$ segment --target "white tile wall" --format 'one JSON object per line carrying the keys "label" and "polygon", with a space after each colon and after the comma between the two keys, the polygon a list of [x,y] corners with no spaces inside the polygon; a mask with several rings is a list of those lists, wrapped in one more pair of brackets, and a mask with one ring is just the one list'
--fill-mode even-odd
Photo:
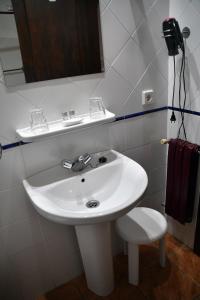
{"label": "white tile wall", "polygon": [[136,42],[132,39],[129,39],[129,40],[125,47],[118,57],[117,58],[113,65],[113,66],[118,73],[121,73],[124,78],[134,87],[136,86],[139,80],[143,74],[148,64],[146,64],[144,59],[140,48]]}
{"label": "white tile wall", "polygon": [[[13,150],[5,151],[0,162],[0,287],[0,298],[12,300],[32,300],[39,294],[69,280],[82,272],[82,266],[76,239],[73,228],[52,223],[39,216],[30,204],[25,194],[21,183],[22,179],[48,167],[58,164],[64,158],[71,158],[86,151],[93,152],[113,148],[126,154],[142,164],[148,172],[150,183],[145,199],[145,205],[152,206],[160,210],[163,199],[165,160],[166,148],[159,145],[159,139],[166,136],[166,112],[159,112],[154,114],[87,129],[27,145]],[[141,98],[142,89],[154,88],[155,92],[155,103],[148,108],[154,108],[167,105],[168,68],[166,50],[161,37],[161,26],[162,18],[169,15],[169,5],[168,0],[101,0],[101,15],[106,73],[44,82],[8,89],[0,84],[0,135],[2,144],[17,141],[15,129],[29,125],[29,112],[31,108],[40,106],[44,108],[48,120],[59,118],[62,111],[72,108],[76,109],[80,113],[88,110],[88,98],[93,95],[102,96],[107,108],[116,113],[117,116],[142,111]],[[116,253],[122,248],[119,239],[113,235],[114,252]]]}
{"label": "white tile wall", "polygon": [[[181,28],[188,26],[191,30],[191,35],[187,41],[186,53],[187,57],[187,70],[186,74],[187,84],[187,100],[186,107],[193,110],[200,111],[199,101],[200,81],[200,38],[199,34],[200,20],[200,2],[197,0],[175,0],[177,1],[170,0],[170,15],[176,18],[179,22]],[[171,218],[169,218],[169,230],[179,239],[189,246],[193,247],[195,224],[195,219],[193,223],[183,226],[175,221]],[[199,124],[200,120],[199,116],[185,115],[185,121],[188,140],[194,143],[200,143],[200,130]],[[180,113],[175,113],[178,121],[175,125],[170,123],[171,112],[169,110],[168,117],[168,138],[176,137],[177,135]],[[169,59],[169,105],[171,105],[171,101],[173,81],[173,68],[172,59]],[[180,69],[180,56],[176,58],[177,74]],[[178,87],[176,92],[176,106],[178,106]],[[178,76],[177,78],[176,86],[178,86]]]}
{"label": "white tile wall", "polygon": [[104,53],[109,63],[112,64],[113,61],[128,40],[129,38],[129,34],[121,24],[115,17],[110,9],[107,9],[103,12],[102,17],[102,31],[103,35]]}
{"label": "white tile wall", "polygon": [[118,19],[123,25],[130,34],[133,34],[138,26],[142,23],[147,15],[148,12],[154,1],[154,0],[135,1],[123,0],[125,1],[115,0],[117,1],[112,1],[110,5],[110,8],[114,13]]}
{"label": "white tile wall", "polygon": [[48,290],[52,287],[53,283],[52,272],[51,274],[50,264],[48,260],[47,252],[43,243],[38,244],[33,246],[25,249],[19,252],[12,256],[11,263],[11,267],[13,271],[16,278],[18,278],[19,286],[22,292],[22,299],[28,299],[33,300],[37,298],[38,293],[42,293],[44,290]]}

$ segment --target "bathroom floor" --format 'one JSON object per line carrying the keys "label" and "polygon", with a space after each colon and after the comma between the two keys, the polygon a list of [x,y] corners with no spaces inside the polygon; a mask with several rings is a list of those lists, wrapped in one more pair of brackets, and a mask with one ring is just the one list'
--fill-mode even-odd
{"label": "bathroom floor", "polygon": [[98,297],[87,289],[86,282],[83,275],[62,286],[55,289],[49,292],[36,300],[95,300],[99,299],[112,300],[160,300],[200,300],[200,257],[194,255],[192,251],[169,235],[168,234],[166,239],[167,245],[167,264],[165,269],[162,269],[159,265],[159,256],[157,244],[146,246],[142,246],[140,250],[140,283],[138,287],[131,286],[128,282],[127,267],[127,256],[122,255],[118,255],[115,259],[116,288],[110,296],[106,297]]}

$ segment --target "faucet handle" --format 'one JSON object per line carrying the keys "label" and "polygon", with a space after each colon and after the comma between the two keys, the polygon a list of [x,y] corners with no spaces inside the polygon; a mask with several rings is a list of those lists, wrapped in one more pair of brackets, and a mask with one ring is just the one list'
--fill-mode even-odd
{"label": "faucet handle", "polygon": [[82,157],[80,157],[82,162],[86,165],[91,161],[92,157],[90,154],[86,153],[87,154],[82,155]]}
{"label": "faucet handle", "polygon": [[67,160],[63,160],[62,162],[62,166],[67,169],[71,169],[73,165],[73,163],[71,161]]}

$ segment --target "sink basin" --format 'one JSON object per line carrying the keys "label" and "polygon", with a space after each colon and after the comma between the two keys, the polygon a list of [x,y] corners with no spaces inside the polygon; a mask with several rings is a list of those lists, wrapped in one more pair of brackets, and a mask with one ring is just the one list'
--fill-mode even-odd
{"label": "sink basin", "polygon": [[[77,173],[67,170],[60,166],[56,166],[47,170],[41,172],[23,181],[24,187],[32,203],[38,212],[43,216],[53,221],[70,225],[74,225],[82,258],[88,286],[93,292],[100,296],[106,296],[112,292],[114,285],[110,221],[114,220],[131,210],[138,202],[145,191],[148,183],[148,179],[145,171],[139,164],[125,156],[113,150],[100,153],[94,154],[93,161],[95,168],[88,167],[83,171]],[[98,162],[101,156],[107,157],[106,163],[100,164]]]}
{"label": "sink basin", "polygon": [[115,151],[111,150],[103,155],[107,157],[107,163],[100,165],[94,169],[88,168],[81,172],[77,173],[72,173],[63,169],[60,165],[39,173],[23,181],[24,187],[37,211],[45,217],[54,221],[71,225],[89,224],[114,220],[127,212],[134,206],[135,206],[147,187],[147,175],[143,168],[137,163],[125,156]]}

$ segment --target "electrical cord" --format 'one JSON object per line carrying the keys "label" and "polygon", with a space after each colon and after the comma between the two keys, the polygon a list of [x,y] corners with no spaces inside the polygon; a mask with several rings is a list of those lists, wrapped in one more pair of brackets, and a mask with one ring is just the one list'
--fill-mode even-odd
{"label": "electrical cord", "polygon": [[183,117],[181,103],[182,87],[182,80],[183,64],[183,55],[182,53],[181,66],[179,77],[179,94],[178,98],[179,108],[181,116],[181,124],[178,131],[178,137],[179,139],[181,129],[182,127]]}
{"label": "electrical cord", "polygon": [[176,122],[176,118],[174,110],[174,103],[175,93],[176,77],[176,68],[175,55],[173,56],[174,74],[174,80],[173,87],[172,102],[172,114],[170,120],[172,122]]}
{"label": "electrical cord", "polygon": [[[185,110],[186,103],[187,97],[186,87],[185,74],[185,64],[186,66],[185,59],[185,49],[184,52],[184,61],[183,76],[183,82],[184,92],[184,96],[183,109],[184,110]],[[184,118],[184,112],[183,110],[183,113],[183,127],[185,139],[187,140],[187,136],[185,127]]]}
{"label": "electrical cord", "polygon": [[[179,127],[177,136],[178,138],[180,137],[181,129],[183,129],[183,133],[185,138],[185,140],[187,140],[187,136],[185,126],[185,120],[184,111],[186,104],[187,94],[186,90],[185,73],[185,45],[183,40],[182,51],[182,55],[181,68],[179,78],[179,107],[181,115],[181,122],[180,127]],[[182,104],[181,97],[182,95],[182,83],[183,85],[184,94],[183,107]]]}

